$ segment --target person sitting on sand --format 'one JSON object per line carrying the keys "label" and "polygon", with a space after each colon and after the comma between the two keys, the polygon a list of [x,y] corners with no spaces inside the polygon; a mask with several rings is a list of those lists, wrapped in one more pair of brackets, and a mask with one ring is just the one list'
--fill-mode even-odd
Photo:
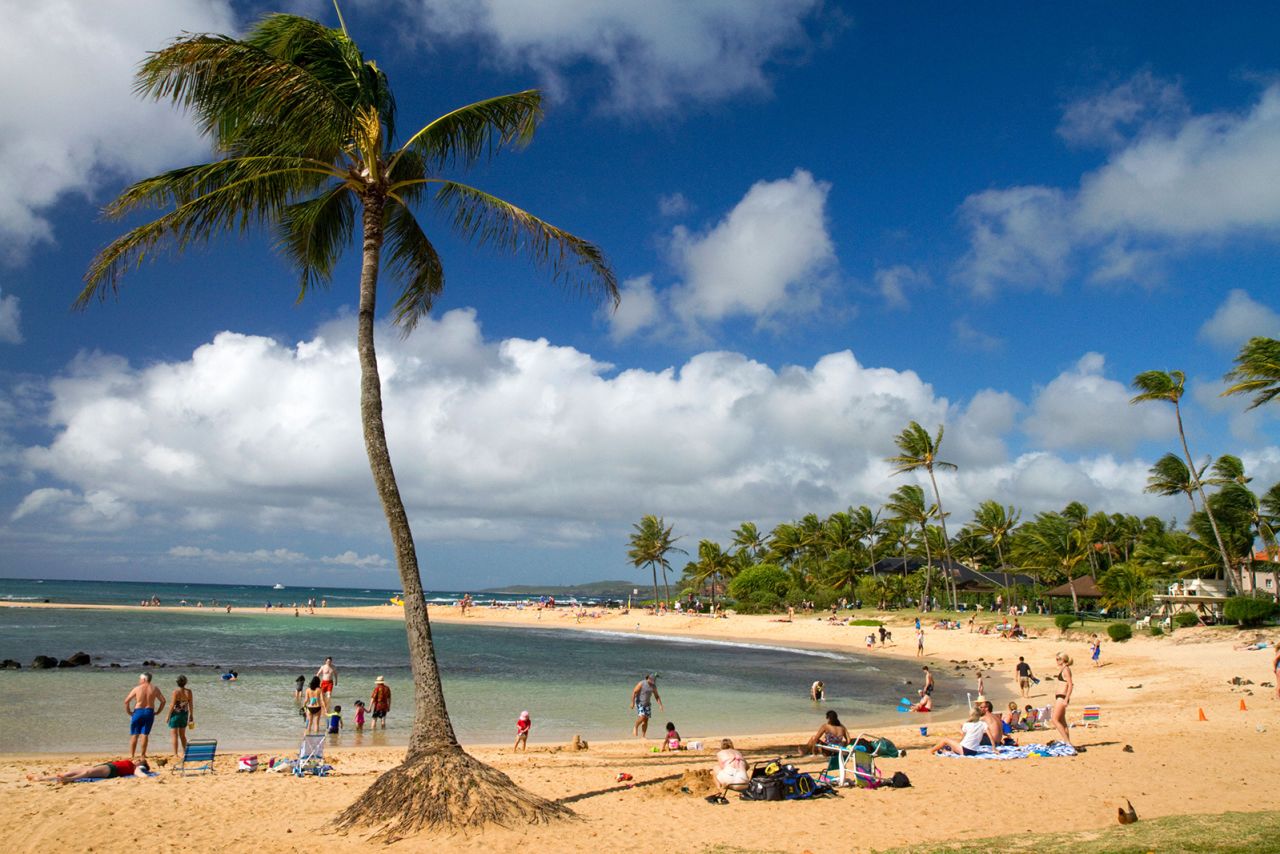
{"label": "person sitting on sand", "polygon": [[666,725],[666,731],[662,747],[662,751],[678,751],[684,749],[681,738],[673,722],[668,721]]}
{"label": "person sitting on sand", "polygon": [[806,744],[805,751],[815,755],[818,751],[818,745],[827,745],[843,747],[849,743],[849,733],[840,721],[837,712],[829,709],[826,713],[826,721],[819,728],[815,734]]}
{"label": "person sitting on sand", "polygon": [[747,788],[749,781],[749,776],[745,759],[740,751],[734,748],[733,742],[728,738],[721,740],[721,748],[716,757],[717,762],[714,774],[716,782],[721,786],[719,794],[715,797],[723,801],[727,790],[742,791]]}
{"label": "person sitting on sand", "polygon": [[964,756],[972,756],[977,755],[979,746],[987,730],[986,724],[982,720],[976,706],[962,725],[962,734],[960,740],[946,739],[940,740],[930,752],[935,755],[945,751]]}
{"label": "person sitting on sand", "polygon": [[995,747],[1004,745],[1015,746],[1017,741],[1004,735],[1003,720],[993,712],[993,704],[980,694],[975,703],[975,708],[980,714],[981,718],[987,729],[980,743],[986,745]]}
{"label": "person sitting on sand", "polygon": [[1004,734],[1009,734],[1019,727],[1021,720],[1021,715],[1016,702],[1012,701],[1008,704],[1008,710],[1003,717],[1002,727]]}
{"label": "person sitting on sand", "polygon": [[140,775],[143,779],[150,774],[150,766],[146,760],[140,760],[136,763],[129,760],[118,760],[89,766],[84,766],[58,774],[45,776],[27,775],[27,780],[34,782],[53,781],[62,784],[91,779],[108,779]]}
{"label": "person sitting on sand", "polygon": [[914,708],[914,712],[932,712],[932,698],[931,694],[924,694],[921,700]]}

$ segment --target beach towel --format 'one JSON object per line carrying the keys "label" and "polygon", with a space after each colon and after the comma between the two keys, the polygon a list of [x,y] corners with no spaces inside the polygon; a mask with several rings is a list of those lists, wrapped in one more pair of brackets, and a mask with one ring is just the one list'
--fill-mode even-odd
{"label": "beach towel", "polygon": [[159,772],[155,772],[139,771],[132,775],[123,775],[112,778],[84,778],[73,781],[79,783],[90,783],[101,782],[110,779],[123,779],[127,777],[139,776],[152,777],[159,776]]}
{"label": "beach towel", "polygon": [[942,752],[936,755],[947,757],[996,760],[1009,760],[1026,758],[1031,756],[1048,757],[1077,756],[1077,752],[1071,745],[1059,742],[1048,745],[1033,744],[1020,746],[982,747],[977,748],[977,753],[973,756],[965,756],[949,752]]}

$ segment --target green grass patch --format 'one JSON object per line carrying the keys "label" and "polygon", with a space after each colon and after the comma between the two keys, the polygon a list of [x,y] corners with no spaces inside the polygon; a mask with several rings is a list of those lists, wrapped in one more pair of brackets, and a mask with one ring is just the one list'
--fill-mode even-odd
{"label": "green grass patch", "polygon": [[1136,824],[1128,826],[1115,825],[1101,830],[1063,833],[1018,834],[952,843],[917,844],[886,850],[880,854],[921,854],[927,852],[954,854],[989,854],[994,851],[1045,854],[1145,854],[1149,852],[1171,852],[1229,854],[1267,854],[1280,851],[1280,810],[1250,813],[1231,813],[1208,815],[1174,816],[1149,820],[1143,818]]}

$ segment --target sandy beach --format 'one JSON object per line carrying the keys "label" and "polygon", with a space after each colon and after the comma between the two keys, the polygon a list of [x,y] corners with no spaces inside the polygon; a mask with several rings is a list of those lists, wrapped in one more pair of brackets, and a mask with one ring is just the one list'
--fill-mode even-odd
{"label": "sandy beach", "polygon": [[[1003,762],[934,757],[925,752],[938,735],[956,735],[959,723],[932,717],[927,739],[917,732],[923,715],[904,716],[902,725],[878,730],[910,753],[881,763],[882,771],[905,771],[913,785],[910,789],[842,790],[839,797],[805,802],[708,804],[703,798],[714,751],[652,754],[647,744],[624,737],[577,752],[538,740],[536,728],[527,754],[512,754],[508,746],[466,745],[531,791],[568,803],[580,819],[537,828],[494,828],[475,836],[424,836],[395,843],[400,850],[699,851],[715,846],[774,851],[860,850],[1025,832],[1104,829],[1116,826],[1116,807],[1130,799],[1142,817],[1274,809],[1276,737],[1280,734],[1280,709],[1270,672],[1272,650],[1246,651],[1235,648],[1255,635],[1212,629],[1181,629],[1173,636],[1104,644],[1102,668],[1088,664],[1087,634],[1048,631],[1026,640],[929,629],[925,658],[940,679],[973,681],[973,666],[987,667],[987,692],[1000,708],[1018,696],[1012,668],[1021,654],[1042,678],[1052,675],[1053,653],[1063,649],[1075,658],[1076,691],[1069,717],[1077,722],[1086,703],[1102,706],[1099,726],[1073,728],[1073,741],[1087,751],[1074,758],[1032,758]],[[215,776],[110,781],[66,786],[26,782],[26,773],[47,773],[116,757],[93,755],[7,755],[0,757],[0,842],[13,851],[67,846],[102,851],[134,849],[140,827],[161,850],[248,849],[346,851],[369,843],[362,836],[329,832],[330,820],[401,755],[397,748],[334,749],[332,776],[299,780],[285,775],[235,773],[235,756],[220,756]],[[865,630],[798,616],[789,623],[766,617],[706,618],[616,614],[577,621],[571,614],[476,608],[464,618],[453,608],[432,608],[432,620],[624,631],[728,639],[780,645],[862,650]],[[786,734],[746,735],[735,731],[728,711],[722,732],[682,733],[689,739],[732,737],[752,761],[795,753],[821,721],[817,711]],[[887,615],[898,645],[876,649],[874,655],[915,656],[912,627],[905,615]],[[399,608],[325,608],[314,616],[400,619]],[[1029,703],[1042,706],[1052,699],[1047,680],[1034,689]],[[814,772],[826,763],[810,756],[795,763]],[[1051,733],[1022,735],[1023,743],[1049,741]],[[619,771],[634,775],[630,785],[616,782]],[[1233,676],[1254,684],[1232,685]]]}

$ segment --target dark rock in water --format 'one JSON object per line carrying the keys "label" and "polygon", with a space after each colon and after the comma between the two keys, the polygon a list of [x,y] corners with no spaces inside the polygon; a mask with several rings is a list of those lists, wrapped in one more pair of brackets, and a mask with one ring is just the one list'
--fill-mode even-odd
{"label": "dark rock in water", "polygon": [[154,667],[158,666],[157,662],[150,660],[145,660],[142,662],[142,666],[147,667]]}
{"label": "dark rock in water", "polygon": [[54,657],[39,655],[34,658],[31,665],[32,669],[52,669],[58,667],[58,659]]}
{"label": "dark rock in water", "polygon": [[15,660],[9,659],[5,659],[0,665],[0,669],[21,669],[21,664]]}
{"label": "dark rock in water", "polygon": [[72,668],[76,665],[73,665],[69,660],[63,659],[58,661],[57,667],[60,669],[68,668]]}
{"label": "dark rock in water", "polygon": [[81,651],[74,654],[68,659],[70,666],[81,666],[91,664],[91,657],[86,653]]}
{"label": "dark rock in water", "polygon": [[113,662],[108,666],[111,668],[120,668],[121,666],[119,663]]}

